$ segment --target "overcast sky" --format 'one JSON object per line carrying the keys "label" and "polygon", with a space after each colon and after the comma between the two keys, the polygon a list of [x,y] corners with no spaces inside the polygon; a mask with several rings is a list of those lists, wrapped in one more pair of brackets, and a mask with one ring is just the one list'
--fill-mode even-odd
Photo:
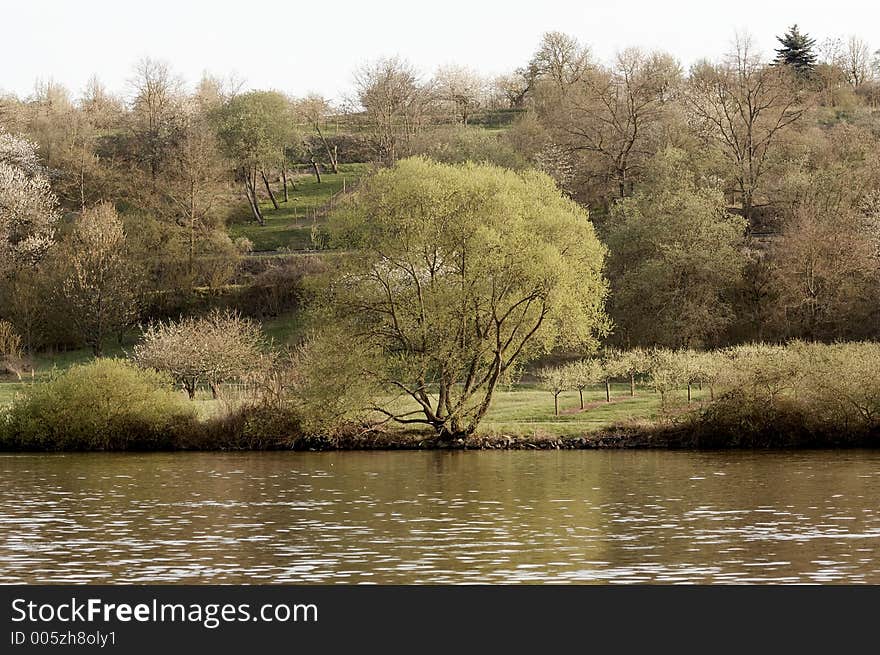
{"label": "overcast sky", "polygon": [[140,0],[0,0],[0,90],[28,96],[37,79],[59,81],[77,93],[92,74],[96,73],[112,91],[123,92],[134,61],[146,55],[165,60],[191,83],[206,71],[223,76],[234,72],[252,88],[272,88],[300,96],[313,90],[335,99],[350,93],[353,70],[365,60],[399,53],[428,74],[441,64],[465,63],[488,75],[503,72],[526,62],[544,31],[557,30],[576,35],[602,59],[629,45],[668,50],[686,65],[702,56],[717,57],[727,49],[736,30],[750,32],[761,50],[769,54],[776,45],[774,37],[795,21],[820,42],[827,36],[858,34],[874,48],[880,48],[880,2],[841,0],[833,2],[754,0],[713,1],[585,0],[445,0],[425,3],[417,0],[244,0],[230,1]]}

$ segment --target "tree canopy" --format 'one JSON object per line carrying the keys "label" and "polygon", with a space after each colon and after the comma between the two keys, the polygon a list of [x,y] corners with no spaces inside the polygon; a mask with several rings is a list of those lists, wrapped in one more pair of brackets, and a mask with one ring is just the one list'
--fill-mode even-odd
{"label": "tree canopy", "polygon": [[699,183],[688,166],[684,152],[668,148],[656,156],[649,166],[646,183],[635,195],[616,204],[611,216],[607,240],[611,251],[610,270],[613,285],[612,314],[618,327],[617,337],[631,344],[680,346],[705,344],[717,336],[730,318],[731,310],[726,292],[741,278],[743,262],[740,252],[745,230],[745,220],[727,212],[721,190]]}
{"label": "tree canopy", "polygon": [[38,161],[35,144],[23,138],[15,136],[0,130],[0,273],[9,272],[15,268],[35,264],[43,257],[53,242],[56,224],[59,219],[58,202],[50,187],[49,181]]}
{"label": "tree canopy", "polygon": [[331,229],[336,242],[355,251],[342,261],[331,285],[329,311],[347,327],[345,348],[363,358],[363,373],[383,389],[394,390],[411,404],[402,410],[399,402],[377,403],[373,409],[396,422],[430,425],[442,437],[456,438],[472,433],[488,408],[497,383],[516,363],[565,343],[591,349],[610,326],[602,309],[607,287],[601,272],[605,251],[597,239],[586,211],[561,195],[550,178],[538,172],[519,173],[488,165],[445,165],[413,157],[373,176],[349,205],[332,220]]}
{"label": "tree canopy", "polygon": [[776,51],[777,55],[776,62],[792,67],[799,76],[808,77],[814,72],[817,58],[814,49],[816,40],[801,32],[795,23],[788,30],[784,35],[777,37],[777,41],[782,45]]}

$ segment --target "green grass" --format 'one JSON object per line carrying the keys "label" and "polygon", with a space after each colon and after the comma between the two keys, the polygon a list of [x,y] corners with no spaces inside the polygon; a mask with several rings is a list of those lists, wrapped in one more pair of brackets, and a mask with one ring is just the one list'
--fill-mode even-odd
{"label": "green grass", "polygon": [[[322,174],[322,183],[318,183],[313,175],[303,175],[294,177],[295,189],[289,191],[290,198],[287,203],[282,202],[283,194],[278,188],[272,188],[279,203],[279,209],[275,210],[268,198],[259,203],[265,219],[265,225],[261,226],[254,222],[246,205],[242,206],[231,219],[228,230],[233,239],[245,237],[251,241],[255,251],[292,250],[304,250],[313,248],[311,237],[315,211],[325,207],[332,195],[343,190],[343,184],[348,188],[369,170],[369,164],[341,164],[339,174]],[[321,222],[327,219],[319,217],[316,221]]]}
{"label": "green grass", "polygon": [[276,346],[281,346],[288,345],[294,342],[303,328],[303,314],[296,312],[291,313],[262,322],[262,326],[263,332],[267,338],[273,341]]}
{"label": "green grass", "polygon": [[[612,383],[611,402],[606,402],[604,384],[584,391],[585,410],[581,411],[578,393],[574,391],[565,392],[559,396],[560,416],[554,416],[553,394],[532,384],[521,383],[510,389],[496,391],[489,411],[478,429],[478,433],[517,436],[549,435],[554,437],[582,435],[605,428],[622,421],[635,420],[651,420],[661,413],[660,396],[650,389],[638,386],[635,396],[630,396],[629,383]],[[667,402],[670,408],[680,409],[686,407],[687,397],[686,390],[682,389],[670,395]],[[415,403],[402,398],[393,403],[393,411],[402,412],[416,409]],[[693,388],[692,399],[695,406],[709,395],[708,390],[703,391]]]}
{"label": "green grass", "polygon": [[[625,420],[651,420],[661,412],[660,395],[647,388],[637,387],[635,396],[630,396],[629,384],[615,383],[612,387],[612,402],[606,402],[604,385],[589,389],[584,392],[585,410],[581,410],[577,391],[564,392],[559,398],[560,416],[554,416],[553,396],[550,392],[531,386],[521,385],[513,390],[497,393],[490,409],[480,428],[483,433],[518,435],[548,434],[554,436],[575,436],[595,431]],[[669,399],[670,405],[686,405],[686,391],[682,390]],[[693,389],[692,400],[696,403],[708,395],[708,391],[703,392]]]}

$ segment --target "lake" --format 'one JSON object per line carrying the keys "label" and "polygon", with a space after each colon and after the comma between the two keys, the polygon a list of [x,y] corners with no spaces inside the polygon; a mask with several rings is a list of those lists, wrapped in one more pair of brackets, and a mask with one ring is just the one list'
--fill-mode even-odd
{"label": "lake", "polygon": [[612,451],[480,452],[202,453],[27,455],[0,455],[0,583],[473,583],[880,583],[880,451],[722,452]]}

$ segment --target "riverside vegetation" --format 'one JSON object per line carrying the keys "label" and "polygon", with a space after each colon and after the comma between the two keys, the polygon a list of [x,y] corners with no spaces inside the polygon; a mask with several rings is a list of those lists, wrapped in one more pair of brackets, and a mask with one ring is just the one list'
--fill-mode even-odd
{"label": "riverside vegetation", "polygon": [[147,58],[137,64],[130,98],[116,97],[94,79],[78,99],[51,83],[28,98],[0,97],[0,448],[22,450],[199,448],[725,446],[874,445],[880,419],[877,302],[880,278],[880,68],[861,39],[815,41],[794,26],[781,36],[776,58],[762,59],[744,36],[722,62],[698,62],[686,74],[668,54],[630,49],[603,63],[573,36],[548,32],[527,64],[492,81],[465,67],[444,67],[427,81],[399,57],[368,63],[356,73],[356,106],[344,110],[319,97],[294,98],[209,77],[189,91],[165,64]]}
{"label": "riverside vegetation", "polygon": [[[660,350],[618,351],[538,370],[539,385],[521,381],[514,390],[500,392],[479,433],[457,443],[446,443],[431,432],[389,428],[365,405],[360,412],[344,413],[315,406],[300,398],[304,361],[293,356],[283,373],[276,364],[251,394],[194,402],[174,390],[173,378],[122,359],[101,359],[73,366],[45,382],[27,386],[11,406],[0,429],[0,446],[14,450],[266,449],[477,447],[535,448],[664,447],[680,448],[873,446],[880,433],[880,344],[864,342],[826,345],[795,342],[785,346],[750,344],[714,351]],[[402,407],[386,398],[403,415],[410,415],[416,403]]]}

